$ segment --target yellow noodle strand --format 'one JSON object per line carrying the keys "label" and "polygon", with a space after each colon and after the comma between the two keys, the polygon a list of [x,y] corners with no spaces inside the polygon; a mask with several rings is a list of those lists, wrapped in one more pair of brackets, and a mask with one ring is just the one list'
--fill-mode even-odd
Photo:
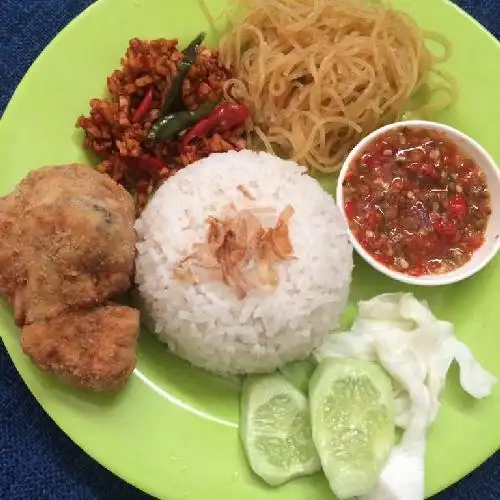
{"label": "yellow noodle strand", "polygon": [[[416,109],[411,109],[411,114],[430,118],[457,98],[457,86],[452,76],[434,65],[450,56],[450,46],[446,38],[434,33],[423,32],[407,14],[392,9],[383,4],[358,0],[238,0],[230,10],[231,24],[219,42],[220,62],[234,70],[236,78],[226,83],[225,93],[245,103],[252,110],[249,143],[252,147],[261,147],[323,172],[335,172],[345,156],[362,137],[381,125],[401,118],[410,107],[410,100],[419,90],[429,98]],[[425,44],[426,38],[444,47],[441,55],[431,54]],[[430,77],[439,80],[437,85],[431,86]]]}

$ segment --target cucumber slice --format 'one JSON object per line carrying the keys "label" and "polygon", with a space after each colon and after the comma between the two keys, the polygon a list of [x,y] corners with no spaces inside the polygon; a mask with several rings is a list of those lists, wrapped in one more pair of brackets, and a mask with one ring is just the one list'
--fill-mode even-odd
{"label": "cucumber slice", "polygon": [[313,474],[322,468],[312,440],[308,402],[306,397],[280,374],[267,375],[247,377],[243,383],[242,391],[240,425],[240,435],[248,461],[253,471],[270,485],[275,486],[282,484],[296,477]]}
{"label": "cucumber slice", "polygon": [[352,359],[341,359],[327,358],[319,365],[310,382],[310,405],[313,440],[320,457],[323,469],[333,492],[341,500],[364,495],[373,489],[384,466],[393,445],[395,437],[395,419],[392,387],[390,378],[380,366],[374,363]]}

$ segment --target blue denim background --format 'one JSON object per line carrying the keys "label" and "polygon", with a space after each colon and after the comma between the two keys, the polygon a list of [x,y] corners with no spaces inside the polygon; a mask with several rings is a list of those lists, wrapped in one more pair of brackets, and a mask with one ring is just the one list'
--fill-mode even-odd
{"label": "blue denim background", "polygon": [[[122,481],[96,463],[68,439],[42,410],[17,374],[2,344],[0,344],[0,500],[146,500],[150,498]],[[88,0],[0,0],[0,114],[4,110],[16,86],[31,63],[62,27],[92,2]],[[433,499],[435,500],[500,500],[500,453],[497,453],[472,474]],[[470,13],[500,39],[500,0],[455,0],[459,5]]]}

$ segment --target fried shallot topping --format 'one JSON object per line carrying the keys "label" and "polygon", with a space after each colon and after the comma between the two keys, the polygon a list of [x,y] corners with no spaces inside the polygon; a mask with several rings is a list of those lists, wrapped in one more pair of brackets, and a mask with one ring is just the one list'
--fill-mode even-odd
{"label": "fried shallot topping", "polygon": [[231,203],[224,211],[220,218],[209,216],[207,220],[208,228],[205,242],[195,244],[192,253],[183,258],[173,271],[175,278],[188,284],[194,284],[206,281],[219,281],[233,288],[238,298],[243,299],[251,288],[264,287],[276,288],[278,282],[278,274],[274,263],[279,261],[293,259],[293,249],[289,236],[288,223],[294,213],[293,207],[289,205],[281,212],[274,227],[264,228],[258,216],[273,216],[273,210],[266,208],[247,208],[239,210]]}
{"label": "fried shallot topping", "polygon": [[241,192],[245,197],[251,200],[256,200],[246,187],[242,185],[238,185],[237,188],[237,190]]}

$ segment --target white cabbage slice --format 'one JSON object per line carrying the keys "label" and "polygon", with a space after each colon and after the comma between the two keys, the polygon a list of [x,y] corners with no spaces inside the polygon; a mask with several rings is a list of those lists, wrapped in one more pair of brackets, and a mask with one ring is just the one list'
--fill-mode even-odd
{"label": "white cabbage slice", "polygon": [[374,490],[364,500],[422,500],[424,496],[424,462],[426,429],[436,418],[439,408],[439,396],[445,385],[447,373],[453,361],[458,363],[460,371],[460,383],[463,389],[476,399],[489,396],[496,379],[479,365],[468,348],[454,336],[454,329],[451,323],[437,319],[425,302],[418,301],[411,293],[392,293],[377,296],[370,300],[358,302],[359,314],[350,331],[331,335],[315,354],[317,361],[327,357],[350,357],[379,362],[394,379],[395,392],[396,424],[404,430],[402,440],[393,450]]}

